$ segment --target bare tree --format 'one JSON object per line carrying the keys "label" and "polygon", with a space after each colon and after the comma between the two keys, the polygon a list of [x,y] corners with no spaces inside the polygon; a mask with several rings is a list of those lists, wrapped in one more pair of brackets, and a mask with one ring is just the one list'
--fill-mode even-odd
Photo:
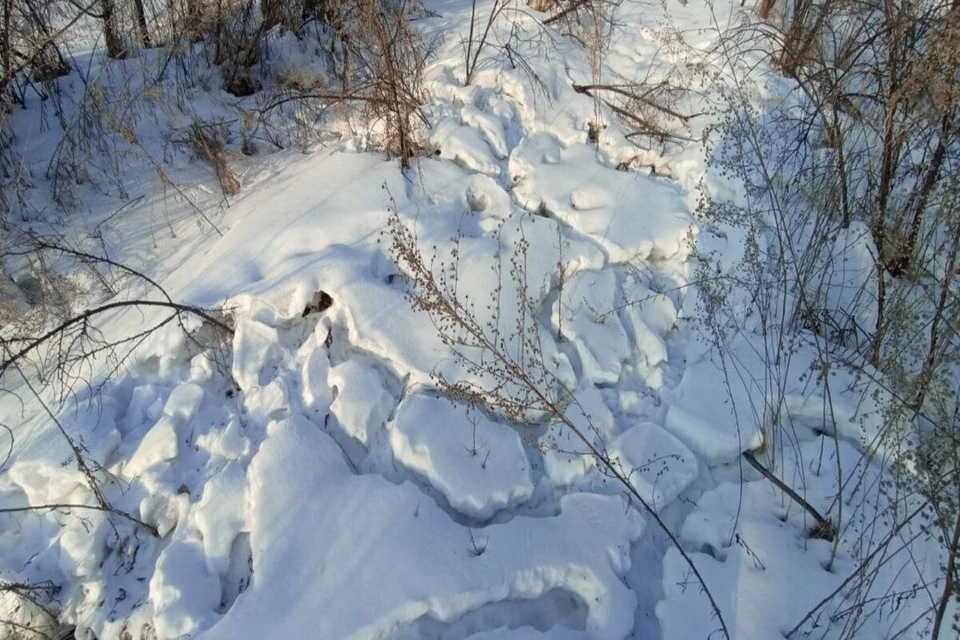
{"label": "bare tree", "polygon": [[[889,496],[875,496],[889,501],[894,520],[891,536],[917,517],[916,540],[940,548],[946,560],[956,555],[960,463],[956,363],[960,361],[960,288],[957,266],[960,144],[956,122],[960,20],[957,1],[812,3],[800,0],[780,24],[748,21],[729,30],[718,30],[717,61],[735,84],[718,91],[726,113],[718,129],[721,136],[710,157],[715,169],[739,180],[746,196],[736,203],[704,198],[703,222],[720,232],[729,225],[743,232],[748,241],[740,265],[725,271],[707,255],[701,255],[701,315],[722,355],[732,334],[756,331],[767,367],[760,382],[767,396],[757,416],[739,416],[743,421],[762,418],[767,428],[767,468],[776,475],[784,448],[790,444],[789,409],[783,403],[783,382],[797,339],[816,351],[826,430],[839,448],[829,371],[837,366],[853,371],[873,400],[884,398],[879,433],[866,445],[852,485],[863,483],[877,448],[889,452],[884,471],[893,477]],[[870,591],[878,571],[896,555],[913,553],[910,544],[891,552],[885,539],[862,540],[861,564],[841,591],[830,596],[796,625],[789,637],[809,633],[821,624],[841,638],[854,638],[879,606],[899,607],[902,600]],[[944,617],[948,601],[958,595],[955,563],[948,560],[931,580],[929,607],[898,632],[913,636],[923,629],[942,639],[952,632]],[[792,79],[789,106],[769,105],[758,110],[751,91],[755,66],[747,71],[741,55],[757,46],[771,50],[770,66]],[[867,505],[837,502],[826,516],[843,537],[842,522]],[[827,623],[825,611],[849,596],[842,620]],[[749,315],[727,306],[730,299],[748,300]],[[858,248],[863,263],[847,265],[852,245]],[[844,270],[857,276],[838,285],[834,275]],[[838,485],[838,496],[852,489]]]}
{"label": "bare tree", "polygon": [[143,0],[132,0],[134,13],[142,44],[146,48],[152,48],[152,41],[148,26],[145,8]]}
{"label": "bare tree", "polygon": [[103,25],[103,30],[106,47],[107,55],[112,58],[122,58],[126,56],[126,49],[119,28],[115,2],[114,0],[100,0],[100,15]]}

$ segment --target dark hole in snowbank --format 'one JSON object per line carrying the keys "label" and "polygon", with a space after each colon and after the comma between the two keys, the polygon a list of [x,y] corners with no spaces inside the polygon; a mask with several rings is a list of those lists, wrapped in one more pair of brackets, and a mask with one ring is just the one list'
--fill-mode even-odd
{"label": "dark hole in snowbank", "polygon": [[306,306],[302,313],[302,317],[305,317],[310,314],[315,313],[321,313],[330,308],[333,304],[333,300],[329,294],[321,290],[314,293],[314,294],[311,300]]}

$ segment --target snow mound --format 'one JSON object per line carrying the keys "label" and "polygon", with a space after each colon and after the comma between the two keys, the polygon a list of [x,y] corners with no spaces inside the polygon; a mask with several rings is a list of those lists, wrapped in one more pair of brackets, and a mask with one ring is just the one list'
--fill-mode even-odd
{"label": "snow mound", "polygon": [[487,175],[495,176],[500,173],[500,167],[489,144],[483,135],[474,128],[467,126],[463,126],[453,120],[445,120],[435,129],[430,137],[430,145],[440,151],[441,157],[450,158],[456,163],[465,169]]}
{"label": "snow mound", "polygon": [[[504,220],[470,214],[454,215],[447,209],[420,217],[411,227],[415,231],[425,262],[435,264],[436,276],[443,267],[448,278],[453,267],[458,264],[456,293],[463,304],[474,308],[478,325],[487,328],[490,339],[501,338],[506,342],[506,350],[516,354],[522,338],[529,337],[530,309],[520,305],[522,287],[529,303],[536,305],[549,289],[556,272],[558,227],[555,221],[525,214],[512,215]],[[344,307],[345,320],[352,343],[359,348],[388,362],[399,375],[410,377],[409,383],[435,387],[430,371],[450,381],[464,380],[488,387],[497,383],[453,355],[434,329],[424,331],[426,316],[412,311],[400,280],[378,281],[370,277],[368,263],[363,267],[342,268],[336,276],[339,283],[333,288]],[[571,386],[576,386],[568,364],[558,350],[548,326],[540,326],[543,361],[559,379]],[[572,240],[566,244],[563,254],[571,273],[588,268],[599,268],[603,257],[592,244]],[[451,253],[454,248],[450,241],[468,225],[495,222],[495,230],[473,230],[460,238],[456,258]],[[510,260],[515,249],[525,247],[525,275],[514,277]],[[465,181],[457,185],[456,201],[462,204],[466,190],[473,183]],[[517,332],[518,322],[527,322],[526,333]]]}
{"label": "snow mound", "polygon": [[495,630],[477,633],[470,636],[472,640],[541,640],[545,639],[560,640],[572,640],[592,638],[593,636],[584,632],[563,627],[556,627],[544,632],[527,626],[515,629],[501,627]]}
{"label": "snow mound", "polygon": [[259,422],[265,422],[272,420],[281,419],[286,416],[289,410],[290,400],[287,384],[282,378],[275,378],[265,385],[254,388],[247,393],[244,399],[244,403],[249,415]]}
{"label": "snow mound", "polygon": [[179,424],[184,424],[193,419],[196,415],[203,401],[205,393],[203,388],[197,384],[187,383],[176,386],[170,394],[164,406],[163,413],[172,418]]}
{"label": "snow mound", "polygon": [[390,432],[390,440],[395,458],[405,467],[420,475],[445,496],[453,508],[469,516],[485,519],[502,509],[514,507],[530,498],[534,489],[529,463],[518,434],[510,427],[490,420],[479,412],[470,413],[444,399],[418,394],[408,398],[401,403]]}
{"label": "snow mound", "polygon": [[658,511],[670,504],[698,477],[698,465],[695,456],[685,445],[660,426],[652,423],[641,423],[621,434],[611,445],[610,455],[647,503],[654,509]]}
{"label": "snow mound", "polygon": [[703,419],[679,406],[673,404],[667,411],[664,424],[667,430],[702,457],[711,465],[728,463],[735,460],[743,452],[760,446],[763,438],[758,428],[752,428],[742,433],[736,423]]}
{"label": "snow mound", "polygon": [[614,305],[617,298],[617,286],[616,275],[610,270],[598,271],[581,271],[565,283],[553,310],[554,328],[573,342],[578,353],[585,378],[595,384],[615,384],[619,379],[623,362],[629,355],[630,349],[627,335],[616,313],[607,313]]}
{"label": "snow mound", "polygon": [[[780,637],[813,608],[825,593],[829,593],[842,581],[842,577],[823,568],[830,556],[831,545],[829,541],[804,539],[802,524],[794,520],[803,517],[794,509],[794,518],[779,517],[787,506],[765,480],[739,485],[724,483],[704,494],[681,529],[683,547],[695,551],[691,555],[717,601],[732,636],[739,639],[756,640]],[[664,561],[664,598],[656,607],[666,637],[705,637],[718,626],[699,588],[684,588],[684,581],[690,570],[675,549],[669,549]]]}
{"label": "snow mound", "polygon": [[234,356],[232,370],[234,379],[245,394],[269,382],[279,361],[279,336],[277,330],[253,319],[244,317],[237,321],[233,345]]}
{"label": "snow mound", "polygon": [[208,570],[202,545],[194,540],[174,540],[160,555],[153,576],[150,581],[150,598],[154,606],[154,621],[157,638],[169,639],[192,635],[212,625],[218,618],[216,611],[220,598],[220,580]]}
{"label": "snow mound", "polygon": [[[711,465],[734,461],[742,452],[759,447],[762,443],[762,427],[765,397],[763,372],[745,364],[741,374],[730,377],[721,364],[708,357],[688,365],[678,386],[672,392],[664,424],[667,429]],[[737,363],[747,363],[747,358],[743,357]]]}
{"label": "snow mound", "polygon": [[333,400],[331,390],[328,384],[328,379],[330,367],[329,358],[325,349],[318,347],[314,347],[307,356],[303,363],[301,373],[303,385],[303,403],[307,409],[318,413],[326,412]]}
{"label": "snow mound", "polygon": [[[547,476],[554,485],[558,487],[575,485],[586,478],[597,462],[587,445],[566,425],[552,425],[540,442],[544,451],[544,465]],[[613,437],[615,426],[614,416],[606,404],[599,389],[591,385],[578,389],[567,412],[567,417],[578,431],[599,451],[604,451],[609,440]]]}
{"label": "snow mound", "polygon": [[[799,340],[782,344],[775,336],[766,340],[756,337],[737,337],[726,345],[722,356],[709,347],[704,355],[691,348],[687,355],[689,363],[678,386],[663,394],[670,405],[664,424],[670,431],[711,465],[731,462],[743,451],[759,448],[763,443],[777,448],[783,435],[808,441],[820,433],[833,433],[867,448],[874,447],[883,421],[883,406],[889,406],[889,392],[818,351],[815,346]],[[770,417],[773,406],[780,406],[780,428],[773,428]],[[775,359],[779,353],[780,363],[765,365],[765,358]]]}
{"label": "snow mound", "polygon": [[123,470],[125,476],[132,479],[140,476],[149,468],[157,464],[175,459],[179,453],[178,439],[175,421],[168,416],[163,416],[147,433],[129,461],[124,465]]}
{"label": "snow mound", "polygon": [[28,460],[12,465],[6,475],[10,482],[23,493],[30,505],[37,505],[67,503],[73,502],[72,497],[87,493],[87,483],[80,470],[62,469],[57,465],[45,460]]}
{"label": "snow mound", "polygon": [[629,274],[622,285],[621,319],[634,344],[634,364],[644,381],[651,389],[658,390],[663,386],[661,366],[668,362],[668,352],[663,336],[673,330],[678,318],[678,312],[673,302],[665,295],[656,293],[638,282]]}
{"label": "snow mound", "polygon": [[620,263],[652,257],[672,257],[684,251],[690,220],[687,208],[681,196],[672,188],[651,178],[606,167],[598,161],[595,148],[585,143],[564,147],[560,141],[546,134],[535,134],[524,140],[510,157],[509,168],[519,202],[530,211],[536,211],[542,206],[559,220],[596,241],[607,251],[611,262]]}
{"label": "snow mound", "polygon": [[457,524],[409,482],[397,486],[375,475],[352,476],[336,443],[315,425],[300,417],[272,424],[249,469],[254,580],[217,625],[199,637],[206,639],[248,637],[295,637],[352,638],[401,637],[404,630],[426,615],[439,622],[452,622],[490,603],[532,600],[558,588],[573,593],[588,606],[583,628],[592,637],[625,637],[632,628],[637,599],[620,578],[629,567],[629,545],[642,534],[642,521],[619,498],[580,494],[561,498],[559,515],[548,518],[515,518],[508,523],[470,530]]}
{"label": "snow mound", "polygon": [[248,456],[251,450],[251,444],[249,439],[243,435],[241,424],[236,418],[232,418],[224,428],[210,431],[197,437],[196,444],[199,449],[210,454],[213,459],[226,461],[239,459]]}
{"label": "snow mound", "polygon": [[329,386],[334,389],[337,395],[330,407],[331,412],[336,418],[340,428],[348,435],[365,446],[369,445],[376,432],[386,421],[394,406],[394,399],[385,389],[383,380],[376,370],[351,359],[331,369],[328,376]]}
{"label": "snow mound", "polygon": [[231,549],[238,534],[246,529],[246,493],[247,483],[245,469],[237,462],[230,462],[222,471],[207,483],[201,499],[191,511],[191,521],[202,536],[204,552],[209,570],[222,576],[228,572]]}

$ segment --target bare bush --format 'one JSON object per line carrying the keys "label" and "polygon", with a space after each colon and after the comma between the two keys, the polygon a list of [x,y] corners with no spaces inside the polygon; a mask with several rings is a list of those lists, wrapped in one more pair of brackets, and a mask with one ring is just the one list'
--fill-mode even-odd
{"label": "bare bush", "polygon": [[189,143],[196,156],[206,161],[213,167],[224,196],[234,196],[240,192],[240,184],[239,180],[229,166],[228,153],[225,147],[223,127],[213,123],[201,123],[195,122],[191,127],[189,138]]}
{"label": "bare bush", "polygon": [[470,85],[479,64],[481,53],[488,44],[491,36],[491,30],[507,8],[510,0],[494,0],[485,19],[480,18],[477,14],[477,0],[473,0],[471,7],[471,14],[469,31],[464,43],[465,55],[465,85]]}
{"label": "bare bush", "polygon": [[352,14],[343,21],[352,24],[356,32],[351,34],[349,41],[353,46],[359,74],[366,86],[367,103],[374,116],[382,119],[385,128],[384,145],[388,154],[397,157],[404,168],[421,147],[419,140],[418,123],[424,122],[420,110],[423,100],[422,77],[428,54],[427,47],[410,26],[412,3],[407,0],[389,3],[383,8],[377,0],[361,0],[354,8]]}
{"label": "bare bush", "polygon": [[[543,329],[540,324],[542,297],[532,289],[527,279],[527,241],[522,238],[514,245],[505,248],[506,256],[499,249],[491,259],[491,268],[500,280],[488,301],[476,300],[459,286],[459,240],[455,241],[450,263],[422,254],[415,235],[393,210],[388,223],[391,256],[408,281],[407,297],[413,309],[427,316],[465,375],[452,379],[440,374],[432,374],[437,387],[450,399],[504,418],[521,425],[555,425],[575,436],[603,471],[618,482],[640,509],[650,517],[675,546],[708,600],[722,638],[731,638],[721,612],[702,575],[673,532],[631,482],[631,472],[606,453],[605,443],[591,438],[592,424],[588,414],[545,356]],[[502,302],[516,305],[516,325],[501,327],[500,311]],[[517,300],[501,299],[505,277],[511,280],[517,294]],[[493,310],[494,318],[487,321],[477,312],[478,307]],[[554,281],[562,282],[565,276],[561,265]]]}
{"label": "bare bush", "polygon": [[[914,543],[939,547],[946,562],[922,589],[926,609],[890,633],[947,638],[946,605],[958,595],[954,558],[960,538],[956,507],[960,491],[956,364],[960,359],[957,259],[960,248],[960,224],[956,215],[960,185],[955,170],[960,164],[960,138],[956,133],[958,4],[934,1],[918,3],[798,3],[784,8],[780,25],[774,22],[773,2],[759,8],[769,22],[745,21],[729,30],[718,30],[717,64],[736,84],[719,92],[724,116],[717,128],[720,141],[709,156],[714,171],[734,180],[743,194],[736,202],[720,201],[705,192],[702,212],[705,227],[721,235],[733,227],[746,240],[739,263],[724,266],[710,254],[700,253],[701,313],[730,381],[747,374],[727,352],[734,335],[754,334],[762,345],[766,369],[756,384],[765,390],[764,404],[739,420],[765,425],[767,465],[776,473],[785,452],[797,442],[784,392],[785,377],[799,344],[818,354],[814,380],[822,399],[825,428],[837,449],[841,438],[832,398],[835,393],[859,393],[883,407],[876,436],[858,444],[864,457],[856,469],[836,471],[854,476],[836,488],[839,498],[826,516],[840,532],[834,547],[847,535],[843,523],[884,507],[893,519],[891,537],[910,529],[911,542],[891,550],[889,537],[845,540],[861,564],[844,585],[795,626],[789,637],[820,635],[853,639],[885,607],[896,611],[917,594],[873,593],[878,574],[894,563],[910,564]],[[743,63],[757,47],[774,51],[770,66],[788,78],[791,90],[776,103],[759,100],[753,87],[756,69]],[[896,480],[849,503],[875,465]],[[860,386],[848,390],[832,387],[833,369],[852,371]]]}

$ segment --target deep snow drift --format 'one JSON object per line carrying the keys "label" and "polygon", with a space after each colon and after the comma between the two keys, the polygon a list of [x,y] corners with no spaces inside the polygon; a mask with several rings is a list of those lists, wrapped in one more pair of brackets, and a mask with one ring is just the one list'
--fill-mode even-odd
{"label": "deep snow drift", "polygon": [[[878,540],[891,531],[880,502],[864,505],[869,482],[846,491],[840,544],[809,538],[805,513],[740,459],[764,443],[762,344],[754,334],[734,341],[737,380],[698,329],[689,252],[698,239],[695,186],[706,173],[697,148],[641,153],[671,167],[675,180],[623,167],[637,152],[611,113],[596,145],[587,140],[595,103],[571,87],[591,80],[585,51],[554,33],[549,55],[528,56],[548,95],[521,70],[494,59],[464,88],[459,34],[466,30],[469,2],[427,2],[438,13],[421,27],[446,37],[426,73],[428,139],[439,155],[417,159],[410,171],[345,141],[305,156],[286,151],[269,158],[270,170],[246,173],[244,189],[214,221],[223,233],[197,232],[185,211],[176,238],[156,235],[158,198],[150,184],[132,185],[144,198],[107,239],[113,259],[141,264],[177,301],[229,309],[236,335],[219,350],[200,351],[175,323],[158,330],[138,348],[136,361],[102,384],[81,390],[58,415],[64,427],[115,479],[108,488],[112,504],[158,529],[159,539],[125,519],[68,509],[0,515],[0,572],[5,578],[56,582],[67,619],[105,640],[152,629],[157,638],[463,638],[508,639],[717,638],[718,625],[688,565],[644,511],[562,425],[521,425],[441,396],[435,379],[469,379],[477,374],[452,354],[427,316],[411,310],[385,232],[391,212],[413,230],[426,257],[459,265],[458,288],[470,294],[481,322],[510,335],[517,321],[518,286],[542,304],[538,330],[544,356],[582,409],[570,418],[620,469],[676,536],[701,572],[736,640],[780,638],[841,584],[863,556],[856,543],[870,527]],[[861,467],[883,399],[862,403],[853,377],[833,385],[840,444],[836,447],[819,414],[824,391],[808,376],[817,354],[799,343],[782,382],[792,421],[784,478],[823,513],[836,513],[837,487]],[[0,398],[3,422],[18,425],[14,451],[0,473],[0,507],[95,503],[61,438],[20,380],[9,374],[3,384],[28,402],[24,411],[9,393]],[[628,4],[606,59],[611,75],[638,80],[660,61],[659,8]],[[900,608],[865,625],[861,638],[884,638],[924,609],[916,578],[942,561],[936,549],[918,548],[910,563],[886,566],[872,589],[904,593]],[[163,317],[157,310],[119,312],[103,321],[102,331],[133,331]],[[708,14],[694,5],[669,7],[679,24],[708,26]],[[523,281],[510,276],[509,257],[522,242],[526,246]],[[304,315],[304,309],[319,290],[333,300],[329,309]],[[713,246],[737,254],[737,242],[712,239]]]}

